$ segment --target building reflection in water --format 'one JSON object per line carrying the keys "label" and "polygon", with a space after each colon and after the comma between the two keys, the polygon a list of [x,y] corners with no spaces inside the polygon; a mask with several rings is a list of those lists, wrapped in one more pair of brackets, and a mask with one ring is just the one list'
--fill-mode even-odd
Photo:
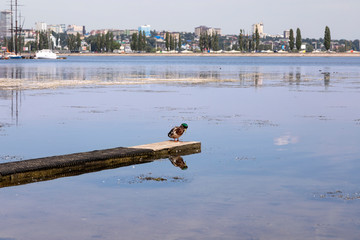
{"label": "building reflection in water", "polygon": [[112,81],[140,80],[149,79],[170,79],[211,79],[222,80],[224,77],[219,70],[209,69],[204,70],[200,69],[196,70],[158,66],[131,66],[126,65],[114,66],[98,66],[76,65],[74,66],[66,64],[50,64],[38,65],[33,64],[25,65],[12,65],[12,64],[0,66],[0,79],[5,79],[9,80],[14,79],[28,81],[36,81],[40,84],[43,82],[55,80],[89,80]]}
{"label": "building reflection in water", "polygon": [[289,72],[288,74],[284,73],[284,77],[283,77],[289,84],[290,85],[297,84],[295,85],[300,85],[300,84],[302,80],[302,75],[301,70],[302,69],[298,68],[294,71],[294,70]]}
{"label": "building reflection in water", "polygon": [[[30,85],[36,87],[42,87],[42,84],[56,84],[56,81],[79,81],[78,84],[82,81],[92,81],[96,84],[111,83],[141,83],[145,80],[152,81],[166,81],[187,80],[214,81],[234,83],[241,86],[248,87],[253,86],[257,87],[262,86],[266,83],[270,84],[277,83],[284,81],[291,85],[300,85],[302,81],[309,78],[303,74],[301,67],[289,67],[287,73],[274,71],[270,68],[259,66],[238,66],[235,68],[232,66],[217,67],[219,66],[195,65],[186,66],[180,65],[161,65],[157,64],[141,65],[135,65],[130,63],[120,64],[111,64],[67,62],[48,62],[32,61],[25,64],[12,64],[0,65],[0,79],[7,81],[8,89],[16,89],[17,87]],[[330,80],[330,73],[324,72],[324,85],[328,87]],[[12,85],[10,80],[19,80]]]}
{"label": "building reflection in water", "polygon": [[331,76],[330,72],[324,72],[322,73],[324,77],[324,83],[325,87],[328,87],[330,83],[330,80]]}
{"label": "building reflection in water", "polygon": [[253,86],[258,87],[263,85],[264,76],[265,76],[262,72],[256,71],[254,72],[240,72],[238,76],[239,80],[240,86],[246,87],[247,86]]}

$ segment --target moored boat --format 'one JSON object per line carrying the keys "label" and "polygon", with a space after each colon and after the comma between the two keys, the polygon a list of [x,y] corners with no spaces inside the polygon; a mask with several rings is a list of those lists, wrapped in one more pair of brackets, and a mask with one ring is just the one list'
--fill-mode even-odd
{"label": "moored boat", "polygon": [[7,57],[10,59],[22,59],[22,56],[20,55],[12,54]]}
{"label": "moored boat", "polygon": [[51,51],[53,50],[47,49],[43,49],[37,52],[36,53],[35,58],[38,59],[56,59],[59,57],[53,52]]}

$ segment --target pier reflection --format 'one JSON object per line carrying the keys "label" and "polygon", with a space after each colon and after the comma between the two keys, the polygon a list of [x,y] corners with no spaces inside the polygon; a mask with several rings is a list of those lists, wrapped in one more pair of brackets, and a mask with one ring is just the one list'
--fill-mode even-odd
{"label": "pier reflection", "polygon": [[[65,177],[70,177],[109,169],[113,169],[135,165],[148,163],[166,158],[168,158],[173,165],[183,170],[188,168],[182,156],[201,153],[201,149],[197,148],[192,148],[181,151],[182,157],[179,155],[174,156],[169,153],[163,153],[159,155],[146,154],[142,156],[127,156],[113,159],[113,158],[96,159],[78,164],[69,164],[62,166],[54,167],[46,167],[42,166],[41,161],[51,161],[56,158],[65,158],[72,155],[58,156],[40,159],[27,160],[15,162],[4,163],[0,164],[0,188],[22,185],[43,181],[47,181]],[[141,151],[143,149],[137,149]]]}

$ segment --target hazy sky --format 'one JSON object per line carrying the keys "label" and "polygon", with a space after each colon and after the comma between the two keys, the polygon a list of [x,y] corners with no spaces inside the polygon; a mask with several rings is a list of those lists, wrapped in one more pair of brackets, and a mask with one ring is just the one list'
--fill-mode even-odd
{"label": "hazy sky", "polygon": [[[104,0],[100,1],[92,0],[63,0],[59,1],[39,0],[19,0],[21,15],[25,17],[25,28],[32,28],[36,22],[45,22],[49,24],[57,24],[62,23],[67,24],[85,25],[87,30],[110,28],[121,29],[137,29],[139,25],[150,24],[152,29],[174,31],[189,31],[193,32],[195,27],[202,25],[221,28],[223,34],[238,34],[240,29],[250,30],[253,23],[264,22],[264,32],[271,34],[282,34],[284,30],[299,27],[302,33],[302,37],[318,38],[323,37],[326,24],[330,27],[332,39],[344,38],[349,39],[360,39],[359,20],[360,0],[252,0],[248,1],[234,0],[179,0],[175,1],[167,0]],[[10,0],[1,0],[0,10],[9,9]]]}

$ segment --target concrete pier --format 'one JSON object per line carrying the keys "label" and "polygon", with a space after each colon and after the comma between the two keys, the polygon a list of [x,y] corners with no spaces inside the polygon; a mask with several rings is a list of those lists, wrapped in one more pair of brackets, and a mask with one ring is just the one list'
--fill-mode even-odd
{"label": "concrete pier", "polygon": [[79,175],[85,173],[97,171],[150,162],[158,159],[167,158],[171,156],[182,156],[201,152],[201,142],[183,142],[166,141],[162,142],[130,147],[121,147],[109,149],[55,156],[5,163],[0,164],[0,188],[3,187],[25,184],[40,181],[44,181],[62,177]]}

